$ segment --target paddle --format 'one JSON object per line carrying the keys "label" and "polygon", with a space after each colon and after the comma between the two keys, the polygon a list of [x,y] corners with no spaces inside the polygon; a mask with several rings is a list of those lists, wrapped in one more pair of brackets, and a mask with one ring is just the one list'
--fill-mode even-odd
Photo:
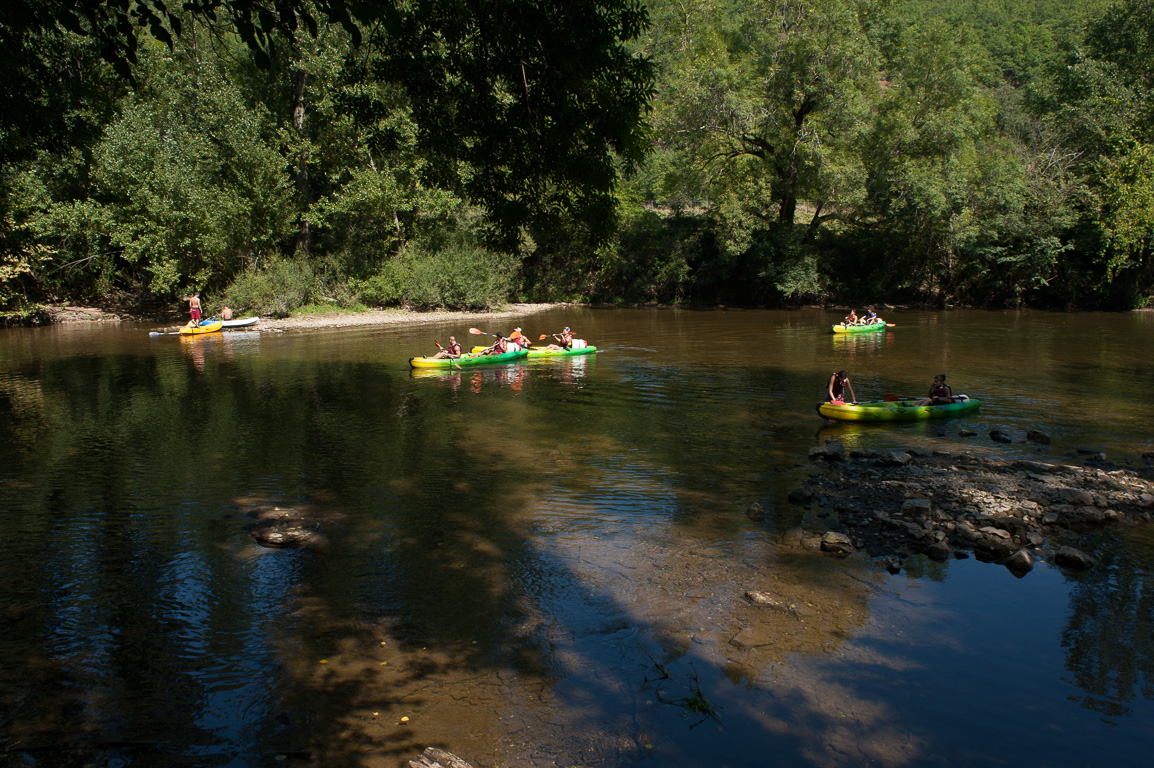
{"label": "paddle", "polygon": [[468,328],[470,334],[477,335],[488,335],[492,336],[494,335],[482,331],[476,328]]}
{"label": "paddle", "polygon": [[180,333],[179,331],[173,332],[161,332],[153,331],[149,333],[150,337],[154,337],[168,335],[179,335]]}

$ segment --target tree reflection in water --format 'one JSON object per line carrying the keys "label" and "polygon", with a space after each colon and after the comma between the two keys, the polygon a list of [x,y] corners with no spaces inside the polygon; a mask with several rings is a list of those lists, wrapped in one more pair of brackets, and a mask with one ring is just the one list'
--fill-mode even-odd
{"label": "tree reflection in water", "polygon": [[1084,573],[1071,576],[1070,615],[1061,642],[1066,655],[1066,666],[1082,694],[1081,705],[1110,718],[1131,716],[1131,709],[1127,703],[1138,697],[1154,700],[1154,594],[1149,567],[1154,560],[1154,530],[1147,526],[1102,532],[1079,543],[1099,560],[1098,565]]}

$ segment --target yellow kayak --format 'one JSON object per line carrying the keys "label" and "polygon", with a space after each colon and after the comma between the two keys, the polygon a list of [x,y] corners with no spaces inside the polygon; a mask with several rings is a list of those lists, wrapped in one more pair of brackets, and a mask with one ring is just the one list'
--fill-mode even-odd
{"label": "yellow kayak", "polygon": [[218,320],[207,324],[190,327],[185,327],[180,329],[179,333],[183,336],[199,335],[217,332],[221,331],[223,326],[221,321]]}

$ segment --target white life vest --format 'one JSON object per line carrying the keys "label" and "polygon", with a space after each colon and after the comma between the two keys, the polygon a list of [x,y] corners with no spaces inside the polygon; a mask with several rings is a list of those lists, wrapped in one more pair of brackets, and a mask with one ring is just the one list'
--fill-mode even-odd
{"label": "white life vest", "polygon": [[582,339],[573,339],[571,343],[571,349],[581,349],[586,348],[587,344],[586,340]]}

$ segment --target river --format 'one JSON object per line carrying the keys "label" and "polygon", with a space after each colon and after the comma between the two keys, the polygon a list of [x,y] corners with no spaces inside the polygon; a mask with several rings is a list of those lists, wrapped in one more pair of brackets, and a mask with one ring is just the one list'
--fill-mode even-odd
{"label": "river", "polygon": [[[1070,766],[1143,761],[1154,751],[1154,527],[1110,528],[1079,543],[1102,564],[1079,576],[1042,563],[1023,578],[973,558],[937,563],[914,557],[893,577],[861,554],[841,561],[784,548],[780,534],[794,525],[821,526],[823,510],[798,508],[786,498],[810,472],[807,450],[832,437],[850,448],[916,448],[1081,463],[1090,451],[1147,473],[1154,411],[1154,315],[968,311],[884,313],[895,326],[883,334],[847,337],[830,333],[830,311],[557,308],[511,320],[471,321],[488,334],[521,325],[532,338],[568,326],[599,349],[595,355],[446,373],[411,372],[406,360],[454,334],[464,343],[484,341],[460,321],[277,333],[249,331],[196,338],[151,337],[140,323],[0,330],[0,733],[6,766],[404,766],[428,745],[448,749],[480,768],[531,766]],[[977,414],[943,422],[869,426],[830,424],[814,412],[832,370],[847,369],[859,400],[926,392],[935,373],[983,404]],[[255,511],[278,508],[315,520],[318,545],[301,549],[265,549],[247,531]],[[786,613],[753,606],[742,597],[748,589],[772,593],[799,609]],[[1024,440],[1027,429],[1050,435],[1049,445]],[[767,511],[756,523],[744,514],[755,501]],[[1009,445],[988,438],[996,427],[1015,437]]]}

